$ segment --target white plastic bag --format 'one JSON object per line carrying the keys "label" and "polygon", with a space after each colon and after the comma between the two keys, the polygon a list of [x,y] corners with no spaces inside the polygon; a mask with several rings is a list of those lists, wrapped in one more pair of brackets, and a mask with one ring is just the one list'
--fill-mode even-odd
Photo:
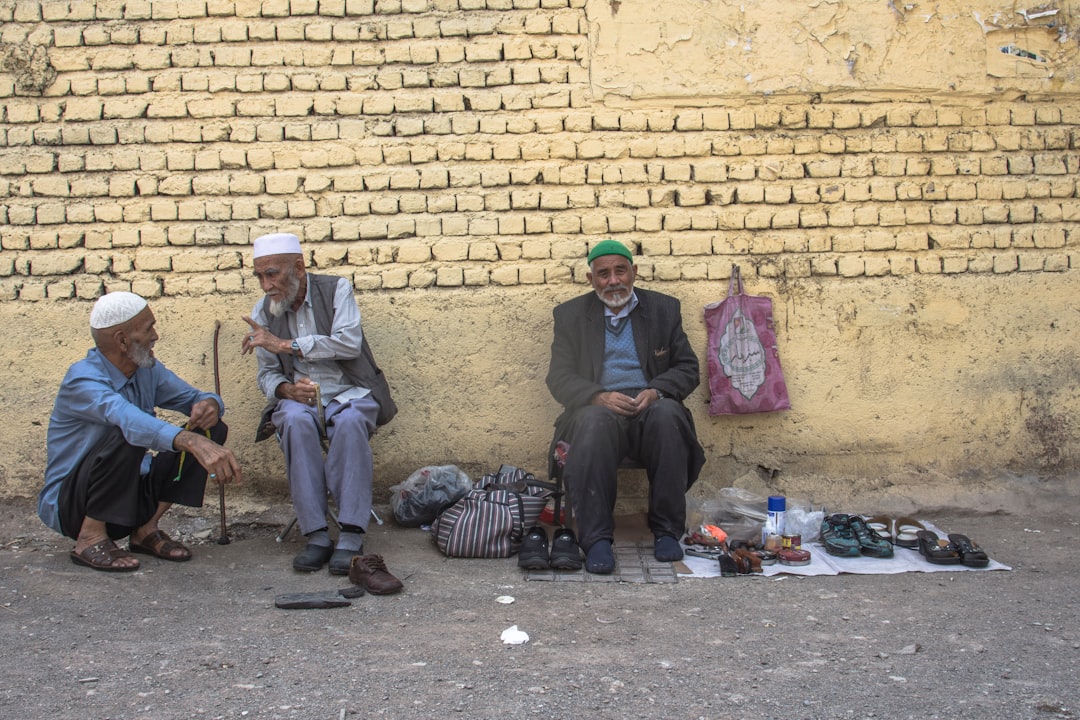
{"label": "white plastic bag", "polygon": [[785,534],[796,534],[801,535],[801,540],[803,544],[818,541],[820,534],[820,530],[824,515],[824,510],[814,510],[808,505],[799,503],[788,506],[785,515]]}

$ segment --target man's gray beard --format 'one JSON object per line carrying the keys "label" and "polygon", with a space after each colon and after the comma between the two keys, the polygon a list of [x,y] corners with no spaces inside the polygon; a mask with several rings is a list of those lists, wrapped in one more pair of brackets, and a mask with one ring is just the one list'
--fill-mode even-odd
{"label": "man's gray beard", "polygon": [[275,317],[280,317],[291,304],[292,303],[286,303],[284,300],[279,302],[270,300],[268,304],[268,310],[271,315]]}
{"label": "man's gray beard", "polygon": [[145,369],[151,368],[155,365],[156,361],[152,354],[152,347],[133,342],[132,347],[128,353],[128,357],[137,367]]}
{"label": "man's gray beard", "polygon": [[287,291],[281,301],[269,300],[268,310],[271,315],[275,317],[281,317],[294,303],[298,294],[300,283],[299,278],[294,272],[289,275],[289,282]]}
{"label": "man's gray beard", "polygon": [[[601,302],[606,306],[614,310],[622,307],[626,305],[630,298],[630,290],[627,286],[619,286],[604,289],[604,293],[597,289],[596,293]],[[620,291],[619,300],[613,300],[610,294],[615,291]]]}

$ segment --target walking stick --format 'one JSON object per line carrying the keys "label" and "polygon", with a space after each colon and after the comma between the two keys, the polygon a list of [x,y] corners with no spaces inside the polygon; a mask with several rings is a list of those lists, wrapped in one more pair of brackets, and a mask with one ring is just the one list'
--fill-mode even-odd
{"label": "walking stick", "polygon": [[[213,338],[213,365],[215,388],[215,393],[221,398],[220,376],[219,369],[219,335],[221,326],[221,322],[216,319]],[[219,482],[220,535],[217,539],[218,545],[225,545],[231,543],[227,531],[225,503],[225,488],[223,482]]]}
{"label": "walking stick", "polygon": [[315,402],[317,407],[318,425],[320,437],[320,443],[324,452],[329,452],[329,442],[327,432],[326,423],[325,410],[321,401],[321,388],[318,383],[315,383],[315,389],[316,395]]}

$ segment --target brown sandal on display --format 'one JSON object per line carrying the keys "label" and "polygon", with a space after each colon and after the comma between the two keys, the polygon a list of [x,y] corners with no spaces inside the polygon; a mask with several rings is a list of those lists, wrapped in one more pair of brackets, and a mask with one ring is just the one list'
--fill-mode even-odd
{"label": "brown sandal on display", "polygon": [[[149,554],[164,560],[176,562],[182,562],[190,560],[192,556],[190,549],[178,542],[171,539],[164,531],[159,529],[143,538],[142,542],[137,543],[133,540],[129,540],[129,550],[133,553]],[[183,551],[176,554],[176,550]]]}
{"label": "brown sandal on display", "polygon": [[738,570],[740,574],[758,574],[762,573],[762,569],[761,558],[752,551],[741,547],[732,551],[732,555],[735,559]]}
{"label": "brown sandal on display", "polygon": [[118,547],[111,539],[106,539],[88,547],[80,552],[70,551],[70,558],[73,563],[101,571],[112,572],[131,572],[139,569],[139,564],[129,565],[116,565],[117,560],[131,557],[131,555]]}

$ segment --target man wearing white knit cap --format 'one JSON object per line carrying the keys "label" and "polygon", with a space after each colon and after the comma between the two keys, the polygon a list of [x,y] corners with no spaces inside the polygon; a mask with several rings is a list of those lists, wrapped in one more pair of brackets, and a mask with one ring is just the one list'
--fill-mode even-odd
{"label": "man wearing white knit cap", "polygon": [[[255,239],[253,249],[253,270],[266,296],[257,301],[251,316],[243,318],[252,329],[242,342],[242,354],[255,352],[258,362],[257,382],[268,399],[256,441],[278,434],[285,457],[292,498],[300,529],[307,539],[306,547],[293,561],[294,570],[315,572],[328,563],[331,574],[347,575],[355,557],[372,567],[376,580],[366,589],[377,594],[396,587],[377,556],[363,554],[363,542],[372,506],[373,460],[369,440],[377,425],[387,423],[397,413],[386,380],[376,364],[361,327],[361,318],[350,281],[344,278],[307,272],[298,236],[280,232]],[[332,544],[326,519],[328,491],[336,501],[341,532]]]}
{"label": "man wearing white knit cap", "polygon": [[[219,483],[241,480],[241,470],[232,452],[222,446],[228,430],[220,420],[224,407],[220,397],[191,387],[157,361],[152,350],[158,338],[153,314],[144,298],[129,292],[113,292],[97,300],[89,318],[94,347],[86,357],[71,366],[61,384],[49,422],[45,484],[39,496],[38,515],[49,526],[76,541],[70,556],[73,563],[104,571],[135,571],[140,563],[131,553],[149,554],[168,561],[189,561],[192,552],[158,527],[159,520],[173,503],[201,507],[207,477]],[[154,416],[156,407],[184,413],[190,417],[185,430]],[[114,540],[129,537],[129,552],[118,547]]]}

